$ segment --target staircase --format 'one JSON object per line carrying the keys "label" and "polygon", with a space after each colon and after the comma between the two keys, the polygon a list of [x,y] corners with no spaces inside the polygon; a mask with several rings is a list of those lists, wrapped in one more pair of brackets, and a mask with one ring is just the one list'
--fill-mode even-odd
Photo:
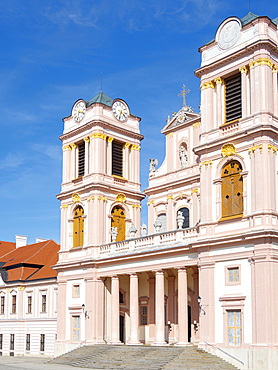
{"label": "staircase", "polygon": [[190,369],[236,369],[234,366],[217,357],[207,353],[193,346],[184,348],[174,347],[131,346],[94,345],[96,346],[83,346],[68,353],[60,356],[50,361],[53,364],[60,364],[86,368],[91,369],[108,369],[112,370],[117,369],[143,370]]}

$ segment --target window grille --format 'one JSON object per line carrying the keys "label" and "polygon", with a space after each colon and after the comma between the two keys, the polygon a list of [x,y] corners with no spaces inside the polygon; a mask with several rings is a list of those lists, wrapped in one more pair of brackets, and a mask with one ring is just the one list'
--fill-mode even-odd
{"label": "window grille", "polygon": [[32,297],[30,296],[28,296],[28,313],[32,313]]}
{"label": "window grille", "polygon": [[41,334],[40,337],[40,351],[43,352],[45,351],[45,334]]}
{"label": "window grille", "polygon": [[141,320],[140,324],[143,325],[147,325],[148,323],[148,307],[146,306],[141,306]]}
{"label": "window grille", "polygon": [[26,334],[26,351],[30,351],[30,334]]}
{"label": "window grille", "polygon": [[228,321],[227,325],[228,329],[228,345],[231,346],[240,346],[241,344],[241,311],[239,310],[229,310],[227,311],[228,315]]}
{"label": "window grille", "polygon": [[46,312],[46,295],[44,295],[46,294],[42,295],[42,312]]}
{"label": "window grille", "polygon": [[84,212],[83,208],[80,206],[79,206],[75,209],[74,213],[73,232],[73,248],[83,246],[84,224],[84,217],[83,219]]}
{"label": "window grille", "polygon": [[14,334],[10,334],[10,350],[13,351],[14,349],[15,335]]}
{"label": "window grille", "polygon": [[14,294],[12,297],[12,313],[16,313],[16,297]]}
{"label": "window grille", "polygon": [[1,296],[1,314],[4,314],[5,312],[5,297],[3,296]]}

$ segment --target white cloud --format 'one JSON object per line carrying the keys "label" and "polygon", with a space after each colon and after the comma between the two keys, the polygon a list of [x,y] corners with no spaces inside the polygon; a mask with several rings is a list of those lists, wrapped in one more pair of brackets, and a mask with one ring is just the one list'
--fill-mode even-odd
{"label": "white cloud", "polygon": [[2,160],[0,162],[0,169],[13,169],[17,168],[24,163],[24,158],[22,155],[22,153],[8,153],[6,157]]}

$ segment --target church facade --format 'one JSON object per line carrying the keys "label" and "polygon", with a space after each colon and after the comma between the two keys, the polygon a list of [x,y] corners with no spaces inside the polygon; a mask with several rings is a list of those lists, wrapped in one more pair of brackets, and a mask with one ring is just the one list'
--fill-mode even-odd
{"label": "church facade", "polygon": [[[202,57],[201,66],[194,72],[200,80],[201,100],[200,113],[195,113],[185,100],[186,88],[182,92],[184,101],[181,109],[169,118],[161,133],[165,135],[166,157],[158,169],[155,158],[150,160],[149,186],[143,193],[140,188],[140,118],[132,114],[126,102],[121,99],[113,99],[101,92],[89,101],[77,100],[68,117],[64,118],[64,130],[61,137],[63,152],[63,179],[59,199],[61,203],[61,249],[52,241],[41,241],[42,245],[13,247],[1,259],[1,284],[0,347],[3,330],[8,339],[2,353],[8,355],[14,333],[23,338],[16,354],[26,354],[23,341],[32,335],[34,352],[59,355],[81,345],[98,344],[180,346],[195,344],[230,361],[240,368],[253,369],[278,368],[278,181],[277,177],[278,121],[278,41],[277,20],[250,14],[243,18],[229,17],[220,24],[213,40],[199,49]],[[42,266],[37,258],[37,249],[52,244],[52,257]],[[141,224],[141,201],[148,195],[148,225]],[[33,279],[29,268],[47,272]],[[11,311],[15,301],[22,303],[20,310]],[[12,319],[15,330],[6,324]],[[41,351],[43,341],[47,346],[47,351]],[[37,307],[29,312],[30,303]],[[16,261],[9,263],[11,254]]]}
{"label": "church facade", "polygon": [[254,368],[277,367],[278,321],[278,263],[277,135],[278,125],[278,84],[277,80],[278,52],[277,18],[273,20],[250,13],[242,19],[230,17],[220,25],[213,40],[199,49],[202,56],[201,67],[194,72],[200,78],[201,100],[201,114],[196,113],[184,102],[183,107],[169,119],[162,131],[166,141],[166,158],[158,170],[155,159],[150,160],[149,188],[144,191],[148,198],[148,233],[140,221],[141,200],[145,197],[140,190],[139,168],[141,135],[139,129],[140,118],[131,114],[128,105],[121,99],[111,99],[102,92],[89,101],[79,100],[73,106],[71,115],[64,119],[63,148],[63,180],[61,193],[57,196],[61,203],[61,246],[58,262],[54,268],[58,273],[58,300],[56,353],[64,352],[81,344],[111,343],[116,344],[187,345],[192,342],[220,355],[219,348],[225,351],[228,360],[241,367]]}

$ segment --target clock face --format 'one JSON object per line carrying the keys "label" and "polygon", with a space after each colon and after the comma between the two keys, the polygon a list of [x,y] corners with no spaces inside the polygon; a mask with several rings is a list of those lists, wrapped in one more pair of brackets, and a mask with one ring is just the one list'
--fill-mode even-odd
{"label": "clock face", "polygon": [[75,106],[73,111],[73,115],[74,119],[76,122],[80,122],[83,118],[85,114],[86,110],[86,105],[84,101],[79,101]]}
{"label": "clock face", "polygon": [[120,101],[117,101],[113,103],[112,108],[113,113],[116,118],[117,119],[122,122],[126,121],[128,115],[126,106]]}
{"label": "clock face", "polygon": [[230,21],[224,25],[220,32],[219,39],[219,46],[223,49],[228,49],[234,45],[238,41],[240,34],[240,27],[239,23],[235,20]]}

